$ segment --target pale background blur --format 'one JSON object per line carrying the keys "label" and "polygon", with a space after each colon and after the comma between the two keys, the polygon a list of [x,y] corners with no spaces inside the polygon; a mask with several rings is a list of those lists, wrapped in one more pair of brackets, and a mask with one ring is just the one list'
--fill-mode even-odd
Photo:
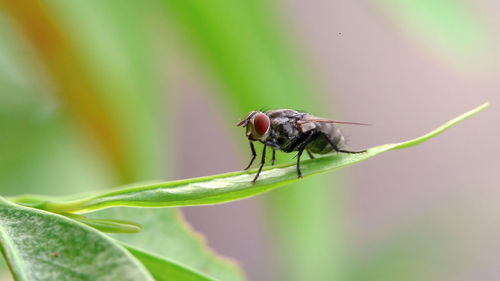
{"label": "pale background blur", "polygon": [[[500,39],[500,2],[495,0],[465,1],[406,1],[402,0],[356,1],[297,0],[228,5],[227,12],[221,12],[220,35],[208,24],[205,38],[203,20],[188,17],[181,0],[157,1],[147,4],[126,4],[115,16],[131,26],[107,24],[105,18],[113,13],[97,1],[83,2],[48,1],[46,6],[56,25],[67,31],[86,55],[81,59],[92,74],[87,79],[95,82],[106,104],[118,104],[115,116],[126,116],[121,133],[132,138],[123,151],[133,150],[132,159],[141,159],[141,172],[116,174],[99,159],[102,148],[89,140],[100,136],[88,137],[83,129],[68,121],[57,122],[56,127],[71,128],[70,137],[58,132],[60,139],[78,139],[83,145],[62,146],[50,129],[21,134],[24,141],[2,142],[11,148],[0,163],[5,170],[0,182],[3,195],[23,193],[66,194],[112,186],[138,180],[187,178],[241,170],[250,160],[250,151],[242,129],[234,125],[250,111],[257,108],[293,107],[327,118],[376,124],[371,127],[343,126],[350,148],[360,149],[420,136],[454,117],[487,101],[490,108],[422,145],[406,150],[390,152],[352,167],[287,186],[250,199],[214,206],[182,208],[186,218],[216,252],[240,262],[249,280],[437,280],[500,280],[500,158],[496,148],[499,139]],[[9,18],[11,12],[2,11],[2,52],[0,58],[3,90],[1,96],[2,123],[9,130],[21,130],[11,115],[13,105],[25,104],[11,93],[35,93],[48,98],[34,115],[36,120],[72,120],[67,116],[85,116],[70,96],[60,96],[74,106],[66,110],[58,100],[58,91],[70,88],[49,55],[39,61],[33,58],[37,50]],[[74,153],[67,157],[94,164],[68,165],[52,152],[62,153],[80,146],[93,153]],[[45,142],[47,153],[35,153],[44,161],[29,158],[31,144]],[[237,30],[239,18],[247,13],[257,27]],[[193,15],[216,13],[206,3]],[[128,132],[129,128],[144,128],[144,138]],[[147,32],[143,37],[134,21],[139,17]],[[68,175],[60,166],[72,166],[76,172]],[[120,161],[121,157],[104,154],[111,163]],[[293,161],[291,155],[284,155],[279,162]],[[56,68],[55,82],[46,77]],[[65,181],[76,179],[75,184],[68,188]],[[262,67],[262,72],[244,72]],[[100,51],[108,43],[113,47]],[[19,150],[27,160],[16,155]],[[216,1],[219,8],[225,1]]]}
{"label": "pale background blur", "polygon": [[[426,279],[415,276],[416,280],[499,280],[500,273],[500,155],[496,148],[500,135],[497,122],[500,118],[497,108],[500,88],[500,4],[496,1],[465,1],[464,5],[475,15],[480,23],[488,27],[486,48],[470,59],[455,56],[450,63],[447,53],[433,51],[429,37],[413,38],[406,33],[410,27],[405,24],[397,24],[379,8],[366,1],[281,1],[279,5],[281,20],[305,54],[313,76],[322,86],[323,96],[315,98],[325,106],[332,103],[331,118],[336,119],[375,123],[375,127],[343,127],[349,138],[349,144],[356,149],[413,138],[429,131],[459,114],[488,101],[492,104],[486,111],[423,145],[407,150],[392,152],[341,171],[350,185],[345,213],[349,227],[346,232],[353,245],[353,251],[362,256],[372,254],[385,245],[409,243],[414,255],[423,257],[422,274],[427,270]],[[226,108],[218,106],[210,97],[218,90],[197,73],[181,73],[175,88],[180,94],[179,118],[186,129],[177,134],[177,142],[183,144],[177,155],[177,178],[183,178],[232,171],[243,167],[251,157],[242,129],[230,126],[236,121],[224,117]],[[268,237],[269,231],[265,221],[267,216],[264,204],[266,194],[252,199],[218,206],[183,208],[184,213],[195,228],[205,234],[210,244],[222,254],[242,261],[252,280],[269,280],[269,274],[275,273],[276,255],[272,246],[274,240]],[[241,135],[239,142],[223,136],[234,135],[234,130]],[[199,146],[199,137],[211,133],[218,137],[203,138],[203,144]],[[422,252],[422,243],[429,248]],[[305,109],[314,113],[314,107]],[[247,112],[241,112],[242,119]]]}

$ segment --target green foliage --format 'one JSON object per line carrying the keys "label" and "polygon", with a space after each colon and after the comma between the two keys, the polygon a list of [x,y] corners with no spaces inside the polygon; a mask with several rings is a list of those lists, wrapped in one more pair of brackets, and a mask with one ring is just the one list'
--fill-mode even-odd
{"label": "green foliage", "polygon": [[[10,2],[2,3],[0,33],[3,39],[0,43],[0,85],[4,90],[0,92],[0,155],[0,186],[4,195],[24,193],[56,194],[63,195],[89,191],[102,187],[157,178],[167,164],[162,156],[168,145],[162,135],[163,129],[164,96],[158,85],[163,82],[156,75],[159,62],[157,54],[152,50],[151,13],[157,9],[151,1],[146,4],[130,1],[61,1]],[[123,220],[88,218],[65,213],[76,225],[89,229],[83,223],[107,232],[129,233],[140,231],[140,225]],[[181,266],[137,249],[135,257],[128,254],[129,261],[141,266],[140,259],[147,268],[155,264],[176,269]],[[173,215],[157,222],[170,227],[183,229],[187,240],[193,234]],[[91,270],[80,274],[88,280],[99,280],[107,277],[96,269],[95,276]],[[243,274],[233,262],[226,263],[237,276],[230,280],[244,279]],[[215,253],[205,252],[204,259],[226,265]],[[109,259],[96,261],[112,270],[110,264],[121,261],[109,255]],[[62,233],[50,229],[62,239],[75,230],[71,228]],[[83,246],[67,239],[60,244],[84,248]],[[199,274],[189,274],[197,277],[192,280],[206,280]],[[87,256],[99,257],[99,252],[94,251]],[[169,274],[170,281],[181,275]],[[110,280],[121,280],[116,273]],[[154,28],[166,24],[162,19]],[[114,242],[114,247],[127,251]],[[51,267],[47,266],[47,270],[54,270],[56,263]],[[195,272],[190,267],[183,272]],[[35,254],[32,259],[44,257]],[[68,221],[67,217],[55,216]],[[94,264],[86,262],[88,268]],[[162,273],[154,273],[155,278]]]}
{"label": "green foliage", "polygon": [[[310,96],[318,97],[308,69],[302,65],[285,31],[275,19],[272,2],[219,0],[206,2],[167,0],[143,2],[111,0],[31,1],[30,3],[3,0],[0,18],[0,93],[0,186],[4,195],[28,193],[65,195],[93,191],[101,195],[58,198],[38,196],[23,196],[12,199],[25,207],[0,200],[0,235],[3,253],[16,279],[21,280],[157,280],[245,280],[239,265],[211,253],[199,235],[193,232],[180,216],[177,209],[111,208],[81,215],[70,212],[86,212],[114,206],[183,206],[221,203],[256,195],[285,184],[296,183],[267,197],[273,231],[282,248],[276,256],[286,267],[287,280],[326,280],[344,269],[339,262],[343,255],[337,245],[342,243],[340,227],[342,198],[331,194],[342,189],[339,178],[314,177],[300,181],[296,179],[295,163],[266,168],[256,185],[250,184],[253,171],[235,173],[108,191],[96,191],[98,187],[119,185],[164,176],[168,143],[161,132],[175,131],[161,123],[174,105],[173,99],[164,98],[162,87],[165,79],[157,70],[165,67],[160,61],[179,55],[171,52],[179,36],[188,42],[184,52],[194,51],[225,88],[223,99],[230,115],[261,107],[315,108],[315,112],[322,114],[327,109]],[[427,2],[413,6],[387,0],[381,2],[394,7],[399,19],[413,24],[413,30],[440,39],[442,48],[457,57],[475,60],[477,54],[483,54],[484,37],[474,21],[467,21],[467,12],[449,1]],[[303,172],[306,177],[354,164],[389,150],[409,147],[427,139],[480,110],[483,106],[424,137],[408,142],[376,147],[361,155],[336,155],[303,162]],[[312,193],[306,185],[317,187]],[[437,11],[428,17],[428,9]]]}
{"label": "green foliage", "polygon": [[0,197],[0,236],[3,254],[16,280],[24,281],[39,280],[143,280],[154,280],[141,263],[134,259],[129,252],[106,236],[94,229],[59,215],[20,206],[10,203]]}
{"label": "green foliage", "polygon": [[[251,184],[254,171],[232,173],[122,189],[95,196],[63,202],[51,201],[47,197],[23,196],[13,200],[17,203],[23,204],[57,213],[64,213],[68,218],[32,208],[22,207],[2,200],[0,210],[2,219],[0,223],[2,250],[14,275],[20,280],[56,280],[63,276],[69,276],[73,280],[91,280],[98,277],[125,280],[147,280],[151,278],[142,265],[146,267],[157,280],[210,280],[210,275],[222,280],[241,280],[240,272],[236,268],[212,259],[202,243],[191,238],[182,227],[171,224],[168,229],[161,229],[166,226],[157,223],[164,219],[171,219],[176,214],[164,210],[148,211],[147,216],[144,210],[116,208],[111,211],[106,210],[92,214],[94,219],[66,212],[85,212],[116,206],[155,207],[188,206],[221,203],[249,197],[298,180],[294,163],[266,168],[257,183]],[[487,107],[486,103],[450,121],[433,131],[421,137],[404,142],[377,146],[359,154],[338,154],[304,161],[302,167],[304,178],[348,166],[368,159],[387,151],[408,148],[421,143],[441,133],[452,126],[476,114]],[[117,215],[138,220],[145,224],[146,232],[129,236],[117,236],[116,238],[125,242],[129,253],[120,245],[99,232],[79,223],[79,221],[104,231],[126,233],[138,232],[140,225],[106,217]],[[142,264],[131,258],[131,252]],[[169,260],[170,255],[177,261]],[[140,249],[150,249],[150,253]]]}

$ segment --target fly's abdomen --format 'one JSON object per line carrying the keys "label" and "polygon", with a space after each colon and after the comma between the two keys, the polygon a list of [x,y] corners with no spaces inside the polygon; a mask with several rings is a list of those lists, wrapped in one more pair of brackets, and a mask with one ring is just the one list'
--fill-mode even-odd
{"label": "fly's abdomen", "polygon": [[308,149],[313,153],[320,154],[325,154],[330,152],[334,149],[333,148],[324,136],[319,136],[316,140],[309,144],[307,148]]}
{"label": "fly's abdomen", "polygon": [[345,142],[342,132],[336,127],[332,124],[319,124],[318,130],[324,134],[319,136],[316,140],[310,143],[307,147],[311,152],[318,154],[324,154],[332,152],[334,149],[333,147],[327,139],[328,138],[335,144],[337,148],[342,148]]}

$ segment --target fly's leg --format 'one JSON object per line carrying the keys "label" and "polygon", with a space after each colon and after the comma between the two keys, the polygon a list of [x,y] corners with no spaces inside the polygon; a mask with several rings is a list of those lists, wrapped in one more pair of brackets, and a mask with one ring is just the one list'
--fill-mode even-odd
{"label": "fly's leg", "polygon": [[270,165],[274,165],[275,159],[275,151],[276,149],[280,149],[280,147],[276,140],[273,137],[272,141],[268,140],[265,141],[264,144],[269,146],[273,149],[272,156],[272,164]]}
{"label": "fly's leg", "polygon": [[[290,141],[285,150],[282,151],[286,152],[290,152],[294,151],[296,147],[304,142],[307,138],[309,136],[308,133],[304,133],[306,134],[302,134],[297,138],[295,138],[291,141]],[[313,132],[311,131],[310,131],[309,134]]]}
{"label": "fly's leg", "polygon": [[264,143],[264,148],[263,148],[261,164],[258,171],[257,172],[253,180],[252,179],[252,183],[255,183],[258,178],[263,167],[265,163],[266,149],[267,145],[265,144]]}
{"label": "fly's leg", "polygon": [[256,154],[254,146],[252,142],[248,142],[250,143],[250,147],[252,152],[252,157],[250,162],[246,168],[243,170],[245,170],[249,169],[256,157]]}
{"label": "fly's leg", "polygon": [[302,175],[300,169],[300,158],[307,145],[316,139],[316,138],[320,135],[314,132],[311,132],[300,146],[299,146],[297,158],[297,170],[298,178],[302,178]]}
{"label": "fly's leg", "polygon": [[315,159],[314,155],[312,153],[309,149],[306,149],[307,152],[310,158],[311,159]]}
{"label": "fly's leg", "polygon": [[326,134],[322,133],[322,134],[330,144],[336,152],[339,152],[353,154],[363,153],[367,151],[366,150],[358,151],[351,151],[339,149],[339,148]]}
{"label": "fly's leg", "polygon": [[351,151],[343,150],[339,149],[338,152],[353,154],[365,153],[366,151],[367,150],[357,151]]}
{"label": "fly's leg", "polygon": [[280,147],[278,143],[277,144],[276,140],[272,139],[274,140],[272,141],[267,140],[263,142],[265,144],[273,148],[274,149],[280,149]]}

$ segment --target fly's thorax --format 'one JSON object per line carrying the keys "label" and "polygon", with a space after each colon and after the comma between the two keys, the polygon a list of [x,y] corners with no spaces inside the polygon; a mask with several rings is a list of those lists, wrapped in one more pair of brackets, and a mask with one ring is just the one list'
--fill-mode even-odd
{"label": "fly's thorax", "polygon": [[287,109],[287,111],[276,112],[281,114],[274,114],[270,116],[271,123],[270,138],[278,144],[284,150],[286,150],[287,145],[295,139],[299,138],[302,134],[300,129],[296,122],[297,120],[296,115],[286,114],[287,113],[294,113]]}

